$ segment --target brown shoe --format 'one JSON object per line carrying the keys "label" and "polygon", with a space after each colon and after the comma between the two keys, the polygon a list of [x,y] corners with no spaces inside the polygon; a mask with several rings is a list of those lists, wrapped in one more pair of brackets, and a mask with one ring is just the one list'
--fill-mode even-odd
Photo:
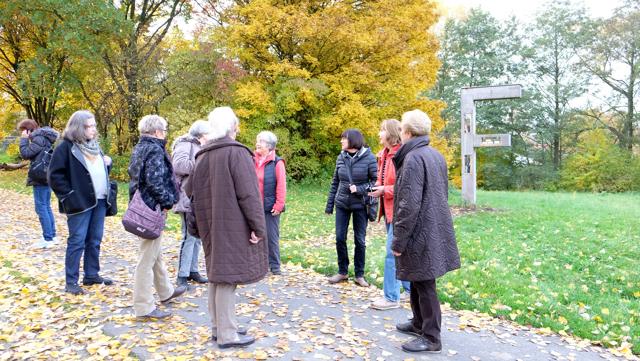
{"label": "brown shoe", "polygon": [[363,278],[365,277],[358,277],[356,278],[355,279],[355,283],[360,286],[363,287],[369,287],[369,283]]}
{"label": "brown shoe", "polygon": [[331,284],[333,284],[346,281],[348,280],[348,276],[347,275],[339,274],[340,273],[328,278],[328,282]]}

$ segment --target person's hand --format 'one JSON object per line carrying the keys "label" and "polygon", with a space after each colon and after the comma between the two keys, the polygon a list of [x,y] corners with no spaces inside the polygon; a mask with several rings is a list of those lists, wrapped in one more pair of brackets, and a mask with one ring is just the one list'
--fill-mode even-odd
{"label": "person's hand", "polygon": [[372,187],[373,191],[368,193],[368,196],[377,198],[381,197],[384,193],[384,186],[374,186],[376,187]]}
{"label": "person's hand", "polygon": [[105,155],[104,154],[103,159],[106,167],[110,166],[112,164],[112,160],[109,156]]}
{"label": "person's hand", "polygon": [[251,243],[256,244],[262,239],[258,237],[257,237],[255,233],[255,232],[252,231],[251,234],[251,236],[249,240]]}
{"label": "person's hand", "polygon": [[357,192],[357,188],[356,185],[350,185],[350,187],[349,188],[351,193],[353,193]]}
{"label": "person's hand", "polygon": [[21,133],[21,138],[27,138],[29,137],[29,133],[27,129],[23,129]]}
{"label": "person's hand", "polygon": [[393,255],[397,257],[401,256],[402,253],[394,251],[392,251]]}
{"label": "person's hand", "polygon": [[274,216],[276,216],[282,213],[282,212],[277,210],[274,208],[271,210],[271,214]]}

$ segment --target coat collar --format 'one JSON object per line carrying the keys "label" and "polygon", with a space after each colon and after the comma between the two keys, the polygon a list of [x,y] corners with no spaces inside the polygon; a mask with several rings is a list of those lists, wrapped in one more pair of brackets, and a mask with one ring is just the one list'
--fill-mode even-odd
{"label": "coat collar", "polygon": [[409,152],[416,148],[421,147],[428,146],[430,142],[429,135],[424,135],[426,136],[421,136],[415,137],[411,139],[400,147],[397,152],[393,158],[393,160],[396,170],[399,170],[402,166],[404,159]]}
{"label": "coat collar", "polygon": [[236,147],[245,148],[252,158],[254,156],[253,152],[245,145],[227,136],[225,137],[210,141],[204,145],[200,151],[196,154],[196,158],[201,155],[207,152],[220,148],[233,146]]}

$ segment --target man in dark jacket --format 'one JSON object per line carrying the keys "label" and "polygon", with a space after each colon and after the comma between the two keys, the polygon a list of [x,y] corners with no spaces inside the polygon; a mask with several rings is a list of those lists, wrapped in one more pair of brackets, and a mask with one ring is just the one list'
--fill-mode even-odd
{"label": "man in dark jacket", "polygon": [[[31,161],[30,168],[37,167],[43,167],[42,160],[46,152],[50,150],[57,139],[58,139],[59,133],[49,127],[39,127],[35,121],[30,119],[24,119],[18,125],[18,130],[21,131],[21,136],[19,149],[21,157]],[[35,210],[38,216],[42,229],[42,238],[36,242],[34,248],[48,248],[53,246],[59,242],[56,236],[55,220],[51,208],[51,189],[46,179],[46,175],[47,169],[41,169],[45,179],[32,179],[28,174],[27,179],[27,186],[33,186],[33,191]]]}
{"label": "man in dark jacket", "polygon": [[391,247],[397,262],[397,279],[411,282],[410,298],[413,320],[396,325],[397,329],[402,332],[417,335],[417,338],[402,345],[403,350],[410,352],[440,352],[442,348],[440,336],[441,322],[441,311],[436,289],[436,278],[460,267],[460,259],[455,237],[451,214],[448,205],[448,181],[446,161],[440,153],[429,145],[429,137],[431,122],[427,115],[421,111],[415,110],[402,114],[402,145],[393,159],[397,174],[394,192],[394,233]]}
{"label": "man in dark jacket", "polygon": [[254,337],[246,335],[246,329],[237,326],[235,314],[235,290],[237,285],[254,283],[264,278],[268,271],[266,228],[263,207],[253,162],[253,155],[249,148],[234,140],[238,130],[238,120],[230,107],[218,107],[209,114],[209,120],[211,125],[210,140],[196,155],[196,163],[192,175],[188,178],[185,188],[186,195],[193,198],[191,205],[194,212],[205,255],[207,274],[209,282],[209,309],[212,325],[212,338],[217,341],[220,348],[247,346],[255,341]]}

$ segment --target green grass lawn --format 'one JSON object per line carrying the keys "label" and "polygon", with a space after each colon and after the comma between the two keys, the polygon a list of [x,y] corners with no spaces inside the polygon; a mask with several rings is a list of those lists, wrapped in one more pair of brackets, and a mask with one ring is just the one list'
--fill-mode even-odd
{"label": "green grass lawn", "polygon": [[[477,310],[524,324],[553,329],[600,342],[608,346],[618,346],[625,342],[631,343],[637,355],[640,350],[640,194],[589,194],[526,192],[482,192],[478,194],[479,205],[496,209],[458,216],[454,221],[462,260],[462,268],[443,277],[438,284],[441,300],[459,309]],[[330,275],[337,270],[334,235],[334,218],[324,214],[328,183],[315,184],[290,184],[286,211],[281,222],[281,251],[283,261],[301,264]],[[367,261],[366,278],[381,287],[385,249],[385,235],[382,225],[372,225],[367,236]],[[0,173],[0,187],[26,192],[31,189],[24,186],[25,170]],[[120,215],[126,204],[127,184],[121,183],[119,195]],[[180,225],[178,216],[172,215],[167,223],[171,231],[178,232]],[[450,203],[457,206],[460,201],[459,191],[450,193]],[[349,254],[353,255],[353,242],[349,241]]]}

